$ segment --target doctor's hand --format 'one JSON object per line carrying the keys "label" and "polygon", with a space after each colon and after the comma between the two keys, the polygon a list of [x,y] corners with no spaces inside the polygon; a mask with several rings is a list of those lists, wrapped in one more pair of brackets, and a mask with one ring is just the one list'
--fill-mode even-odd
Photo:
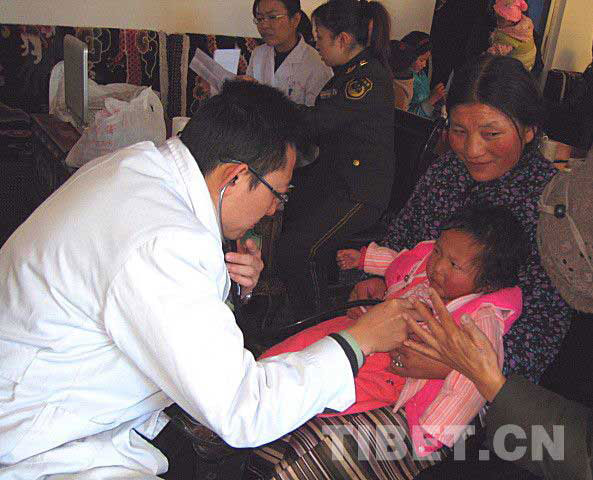
{"label": "doctor's hand", "polygon": [[401,346],[408,336],[408,327],[402,315],[404,312],[408,312],[412,309],[412,305],[408,300],[402,299],[392,299],[376,305],[370,308],[366,313],[362,315],[354,325],[347,330],[357,342],[364,355],[369,355],[376,352],[385,352],[390,351]]}
{"label": "doctor's hand", "polygon": [[231,279],[242,286],[242,293],[250,293],[256,286],[261,272],[264,266],[261,256],[261,251],[257,246],[254,240],[250,238],[244,243],[237,241],[237,248],[238,252],[229,252],[225,254],[225,260]]}
{"label": "doctor's hand", "polygon": [[[348,301],[352,301],[368,299],[383,299],[386,289],[386,285],[384,279],[380,278],[369,278],[371,279],[364,280],[356,284],[349,297]],[[357,307],[349,310],[348,309],[347,316],[352,319],[358,319],[363,313],[368,310],[364,307]]]}

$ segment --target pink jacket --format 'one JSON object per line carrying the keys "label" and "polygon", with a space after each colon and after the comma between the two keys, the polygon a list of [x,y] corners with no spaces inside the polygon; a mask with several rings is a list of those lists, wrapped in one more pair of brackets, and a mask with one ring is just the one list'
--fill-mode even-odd
{"label": "pink jacket", "polygon": [[[486,402],[471,382],[456,371],[451,372],[445,380],[431,380],[404,378],[388,370],[391,359],[388,353],[377,353],[367,357],[355,380],[356,402],[342,414],[361,412],[396,403],[394,409],[405,408],[414,446],[419,456],[426,455],[445,444],[451,446]],[[415,248],[397,253],[374,244],[370,245],[364,256],[364,270],[372,273],[384,275],[388,286],[386,298],[416,296],[428,301],[428,283],[426,275],[426,264],[434,246],[433,241],[419,243]],[[499,355],[499,361],[502,366],[502,335],[506,333],[521,311],[522,302],[520,288],[514,287],[487,294],[473,294],[451,301],[447,306],[457,323],[465,312],[472,315],[478,325],[493,343]],[[329,334],[348,328],[355,322],[347,317],[338,317],[305,330],[289,338],[265,352],[261,358],[300,350]],[[475,315],[479,311],[496,312],[488,315]]]}
{"label": "pink jacket", "polygon": [[[404,387],[400,394],[394,409],[405,408],[414,446],[419,456],[427,455],[441,447],[443,443],[450,446],[457,440],[467,425],[479,412],[486,402],[472,383],[458,372],[453,371],[443,380],[432,380],[408,378]],[[430,304],[426,266],[430,255],[434,247],[434,241],[426,241],[420,243],[411,250],[405,250],[398,253],[372,243],[364,253],[364,270],[370,273],[384,274],[388,288],[385,298],[405,298],[409,296],[420,297]],[[453,301],[446,305],[458,325],[463,314],[474,314],[489,306],[491,314],[472,315],[478,326],[490,339],[498,353],[500,366],[502,366],[503,356],[502,337],[510,328],[522,311],[522,295],[519,287],[513,287],[486,294],[471,294]]]}

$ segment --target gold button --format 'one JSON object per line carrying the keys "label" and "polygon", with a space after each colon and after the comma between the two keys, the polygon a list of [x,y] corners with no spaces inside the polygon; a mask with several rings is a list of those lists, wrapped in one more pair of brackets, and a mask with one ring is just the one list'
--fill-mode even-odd
{"label": "gold button", "polygon": [[360,161],[358,159],[354,159],[356,160],[353,160],[352,164],[354,165],[352,166],[358,167],[360,165]]}

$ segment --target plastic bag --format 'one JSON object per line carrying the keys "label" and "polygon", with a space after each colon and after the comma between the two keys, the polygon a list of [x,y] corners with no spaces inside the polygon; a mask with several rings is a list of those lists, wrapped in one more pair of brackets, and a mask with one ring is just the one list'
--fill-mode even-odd
{"label": "plastic bag", "polygon": [[[95,158],[141,141],[152,140],[158,147],[166,140],[166,131],[163,106],[157,94],[149,87],[117,83],[105,85],[100,85],[89,79],[89,125],[82,133],[81,137],[67,155],[66,164],[76,168]],[[52,69],[50,80],[50,113],[65,121],[73,122],[65,104],[63,61]]]}
{"label": "plastic bag", "polygon": [[93,123],[83,132],[81,137],[67,155],[65,163],[72,167],[78,167],[95,158],[141,141],[149,140],[154,142],[156,146],[160,146],[165,140],[166,136],[163,107],[159,99],[150,87],[144,87],[129,101],[124,101],[109,97],[104,100],[105,107],[96,113]]}

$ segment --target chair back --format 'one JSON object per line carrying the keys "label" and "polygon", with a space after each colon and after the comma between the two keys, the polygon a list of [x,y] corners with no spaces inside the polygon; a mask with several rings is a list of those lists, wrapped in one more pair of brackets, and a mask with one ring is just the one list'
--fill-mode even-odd
{"label": "chair back", "polygon": [[433,150],[445,125],[445,120],[440,117],[436,119],[430,119],[399,109],[394,109],[395,121],[394,137],[395,149],[395,160],[396,166],[389,207],[390,214],[395,214],[405,205],[419,179],[425,172],[436,157]]}

